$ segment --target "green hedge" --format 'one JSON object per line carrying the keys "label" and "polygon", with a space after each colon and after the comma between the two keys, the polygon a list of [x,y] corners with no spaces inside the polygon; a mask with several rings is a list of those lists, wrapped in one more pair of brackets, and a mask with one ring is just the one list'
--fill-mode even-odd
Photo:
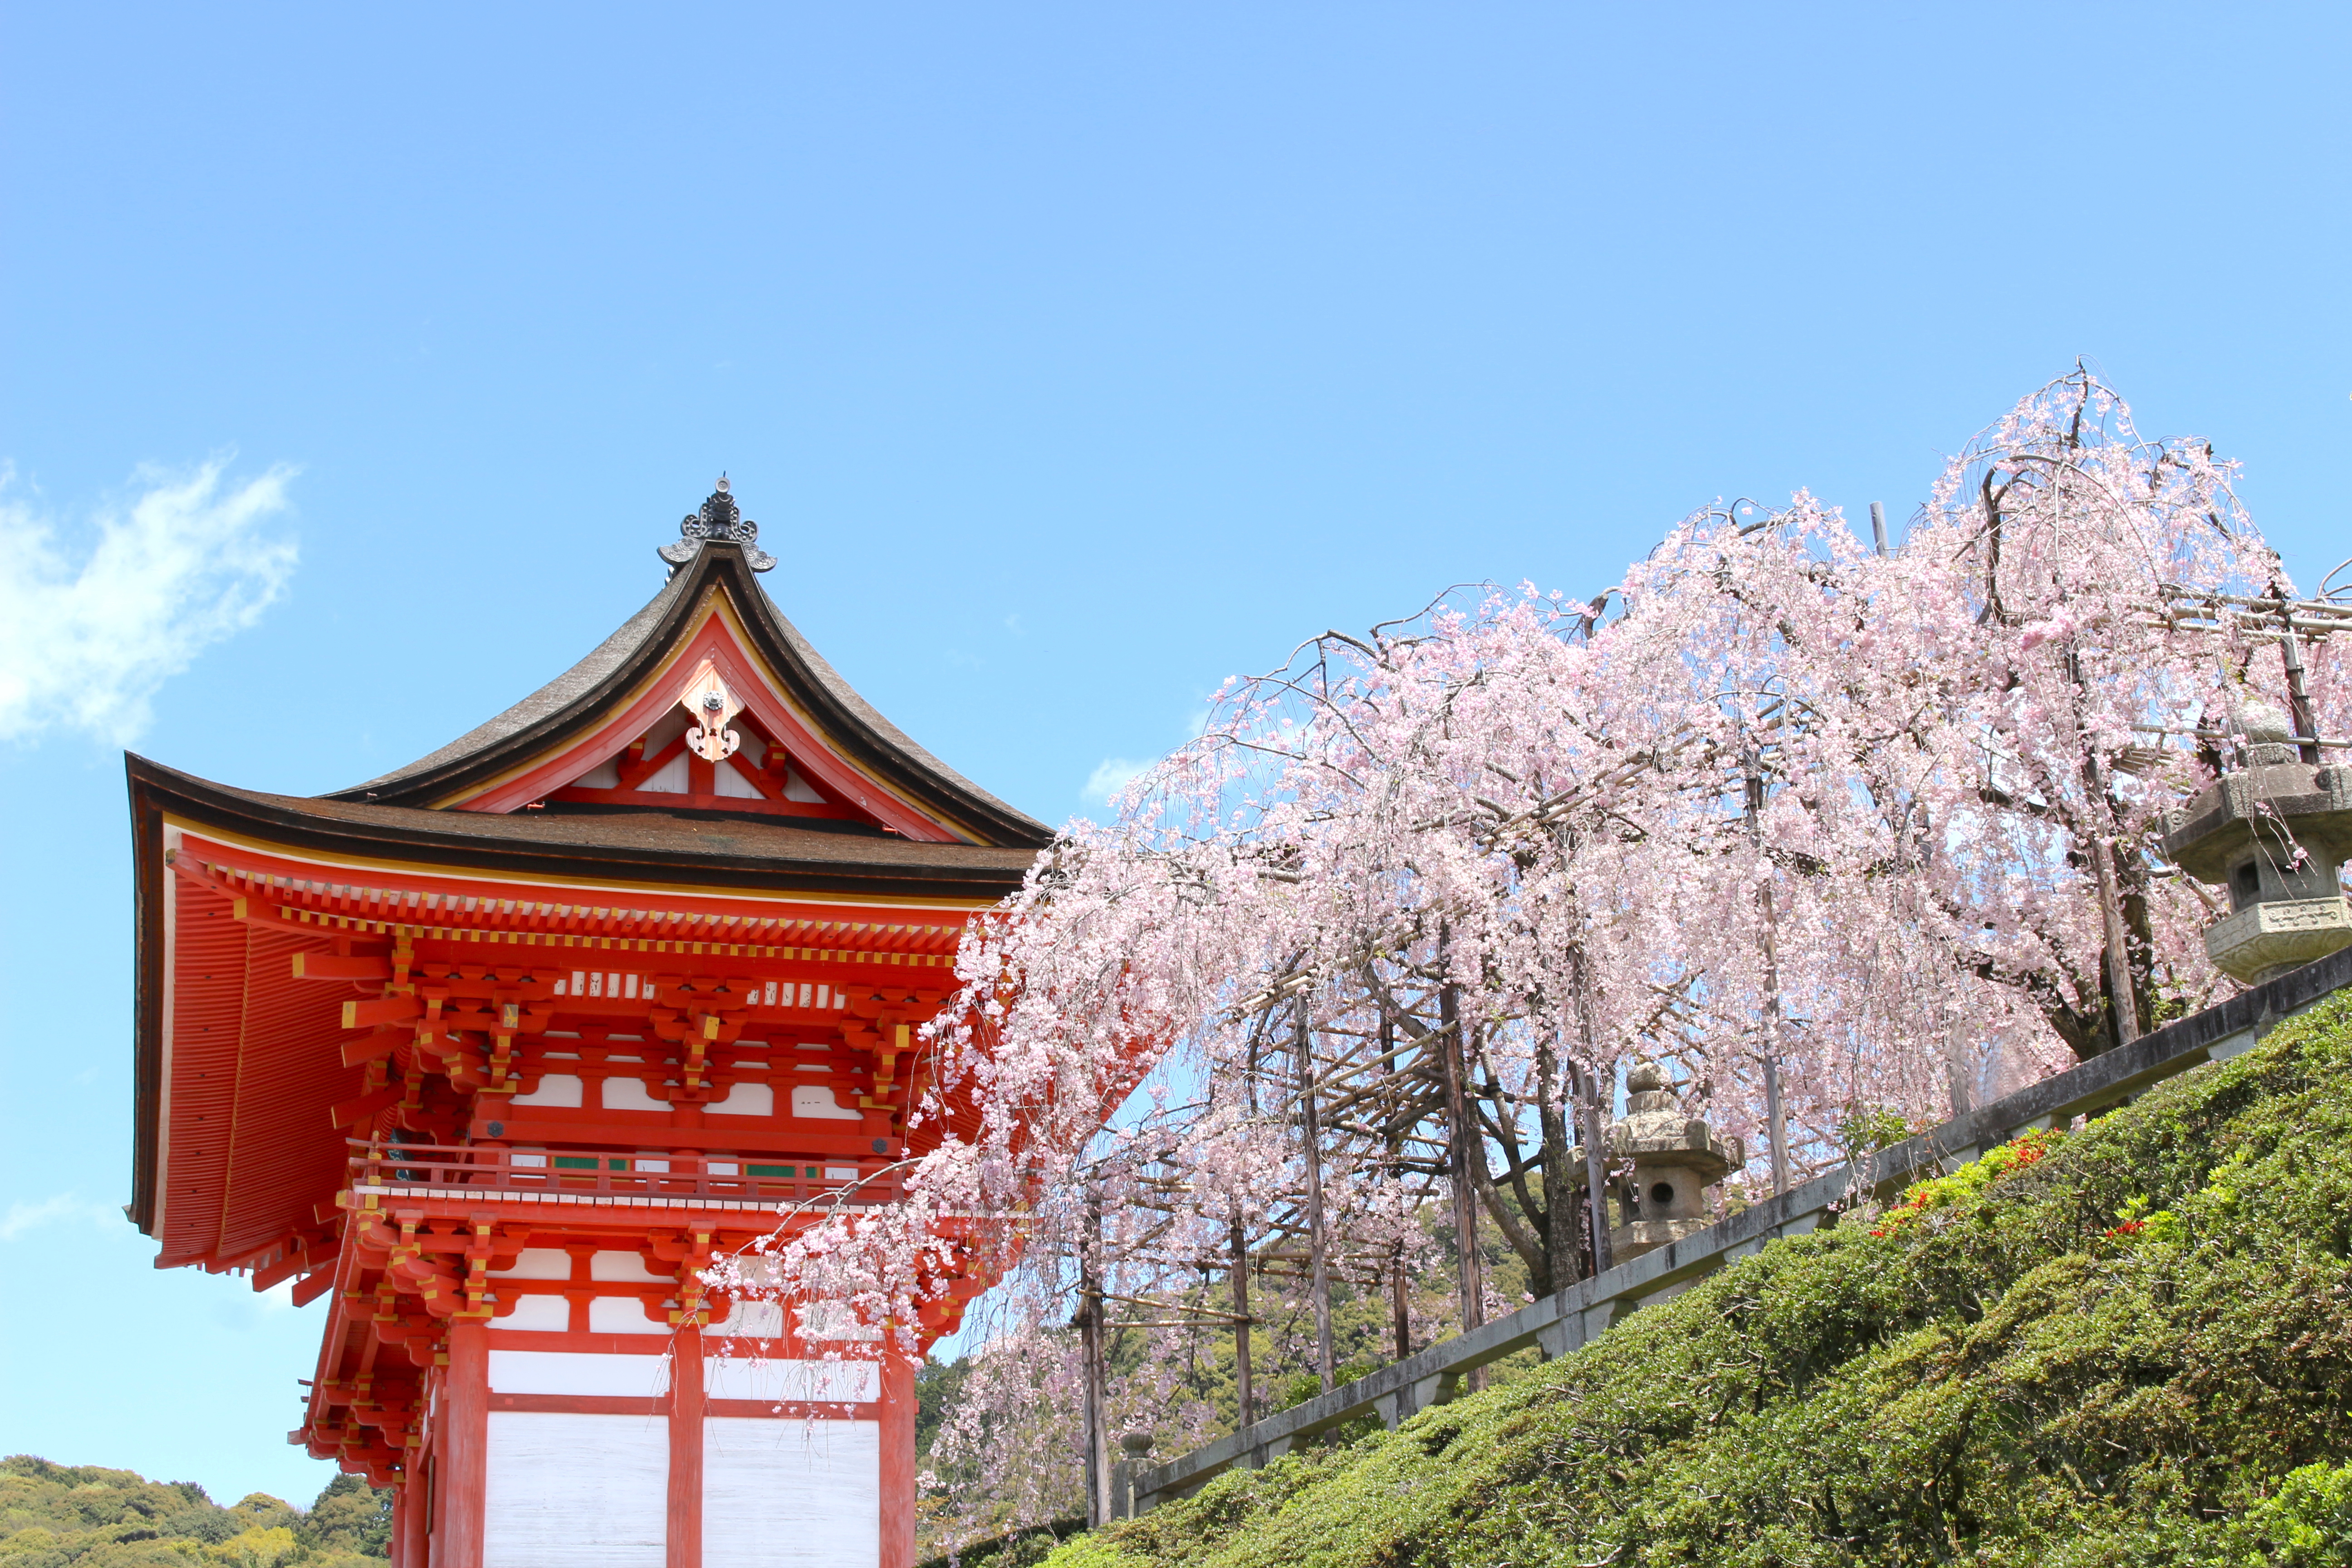
{"label": "green hedge", "polygon": [[2013,1153],[1935,1190],[1906,1212],[1781,1243],[1630,1321],[1580,1352],[1385,1432],[1214,1481],[1197,1497],[1063,1545],[1050,1568],[1461,1564],[1818,1564],[2036,1563],[2065,1568],[2149,1563],[2352,1563],[2352,1009],[2341,996],[2231,1063],[2185,1075],[2028,1159]]}

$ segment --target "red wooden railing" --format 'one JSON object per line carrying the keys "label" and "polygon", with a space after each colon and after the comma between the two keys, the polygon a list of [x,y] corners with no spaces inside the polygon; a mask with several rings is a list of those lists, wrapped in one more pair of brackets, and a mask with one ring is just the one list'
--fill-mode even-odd
{"label": "red wooden railing", "polygon": [[395,1144],[350,1140],[352,1184],[426,1192],[488,1189],[692,1201],[706,1198],[776,1205],[836,1200],[863,1205],[887,1202],[903,1195],[901,1173],[880,1161],[787,1159],[778,1155],[646,1154],[603,1150]]}

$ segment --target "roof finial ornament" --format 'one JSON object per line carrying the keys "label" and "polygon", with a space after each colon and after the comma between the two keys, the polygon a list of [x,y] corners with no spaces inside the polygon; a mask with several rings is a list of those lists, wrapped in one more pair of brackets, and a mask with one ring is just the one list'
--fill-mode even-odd
{"label": "roof finial ornament", "polygon": [[679,524],[680,541],[656,549],[658,554],[674,571],[690,562],[705,542],[733,542],[741,548],[747,563],[756,572],[766,572],[775,565],[775,558],[757,547],[758,524],[743,517],[724,472],[717,480],[714,490],[696,512],[688,514]]}

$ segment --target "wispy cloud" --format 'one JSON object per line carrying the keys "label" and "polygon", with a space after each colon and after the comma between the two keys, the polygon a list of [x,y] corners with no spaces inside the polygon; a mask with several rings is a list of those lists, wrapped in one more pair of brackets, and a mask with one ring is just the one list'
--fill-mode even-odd
{"label": "wispy cloud", "polygon": [[121,1224],[121,1210],[110,1210],[103,1204],[82,1199],[69,1192],[37,1200],[12,1202],[4,1215],[0,1215],[0,1242],[14,1241],[32,1230],[53,1224],[81,1222],[100,1225]]}
{"label": "wispy cloud", "polygon": [[1094,770],[1081,792],[1081,799],[1101,805],[1155,764],[1150,761],[1138,761],[1123,758],[1105,758]]}
{"label": "wispy cloud", "polygon": [[279,466],[243,484],[226,484],[218,459],[184,473],[142,468],[132,479],[138,492],[127,506],[104,509],[95,516],[96,543],[77,564],[52,521],[10,493],[14,471],[0,467],[0,741],[30,740],[57,729],[79,729],[110,740],[128,740],[145,726],[154,689],[208,646],[251,626],[284,589],[297,563],[294,541],[267,525],[285,510],[292,470]]}

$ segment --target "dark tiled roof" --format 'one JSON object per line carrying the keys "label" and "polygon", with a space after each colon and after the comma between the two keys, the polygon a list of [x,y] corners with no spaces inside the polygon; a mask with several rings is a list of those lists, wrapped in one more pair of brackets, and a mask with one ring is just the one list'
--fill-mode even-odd
{"label": "dark tiled roof", "polygon": [[161,807],[223,829],[317,851],[406,859],[484,872],[572,876],[771,892],[821,891],[992,900],[1017,889],[1035,853],[1030,848],[921,843],[876,832],[825,831],[767,818],[643,810],[594,814],[544,812],[493,814],[275,795],[215,784],[132,755],[128,761],[134,808]]}
{"label": "dark tiled roof", "polygon": [[999,844],[1039,847],[1051,841],[1052,829],[972,784],[913,741],[859,695],[773,605],[733,544],[709,542],[647,605],[578,664],[505,711],[425,757],[331,798],[425,804],[463,790],[598,721],[692,625],[695,610],[713,585],[727,591],[763,654],[853,761],[983,838]]}

